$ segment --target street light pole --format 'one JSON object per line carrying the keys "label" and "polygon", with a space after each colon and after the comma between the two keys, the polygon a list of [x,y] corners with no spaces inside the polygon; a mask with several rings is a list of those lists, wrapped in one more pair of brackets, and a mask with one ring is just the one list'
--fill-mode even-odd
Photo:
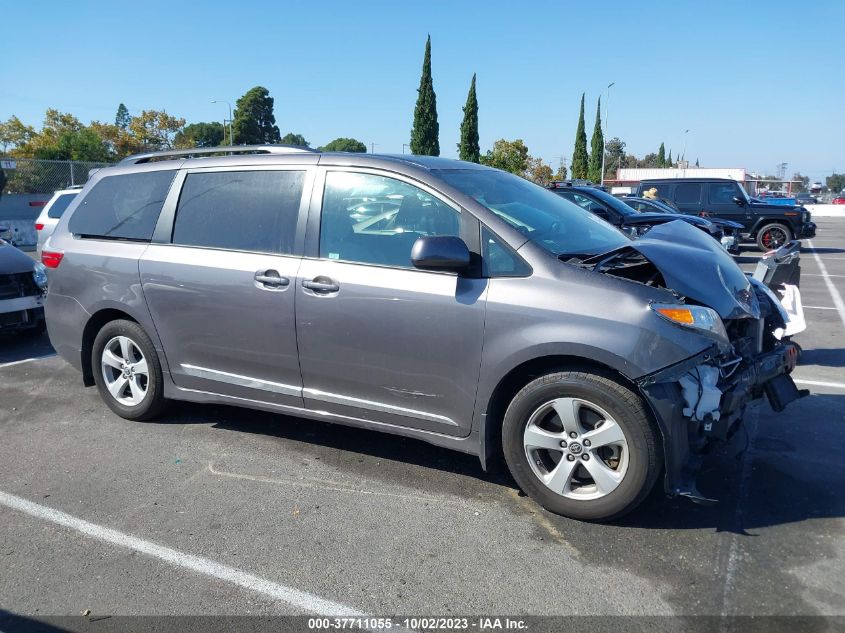
{"label": "street light pole", "polygon": [[[231,105],[228,101],[220,100],[213,100],[210,102],[214,104],[219,103],[224,103],[228,106],[229,116],[229,125],[230,145],[234,147],[234,141],[232,125],[232,109]],[[224,129],[224,137],[225,135],[225,129],[226,127],[224,118],[223,131]]]}
{"label": "street light pole", "polygon": [[608,116],[610,89],[616,82],[611,82],[607,87],[607,96],[605,106],[605,118],[604,125],[605,123],[604,141],[602,149],[601,175],[600,184],[604,185],[605,173],[606,150],[607,144]]}
{"label": "street light pole", "polygon": [[410,144],[403,143],[402,146],[402,154],[405,154],[405,148],[410,146],[408,145]]}
{"label": "street light pole", "polygon": [[685,156],[687,145],[687,136],[690,130],[686,129],[684,132],[684,139],[682,156],[683,168],[683,176],[685,177],[686,168],[688,163],[685,158]]}

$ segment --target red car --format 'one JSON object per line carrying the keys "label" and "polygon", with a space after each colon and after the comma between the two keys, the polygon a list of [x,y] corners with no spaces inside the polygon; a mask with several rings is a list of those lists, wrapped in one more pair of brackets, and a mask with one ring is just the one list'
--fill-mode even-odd
{"label": "red car", "polygon": [[832,204],[837,204],[837,205],[841,204],[845,204],[845,195],[839,195],[832,200]]}

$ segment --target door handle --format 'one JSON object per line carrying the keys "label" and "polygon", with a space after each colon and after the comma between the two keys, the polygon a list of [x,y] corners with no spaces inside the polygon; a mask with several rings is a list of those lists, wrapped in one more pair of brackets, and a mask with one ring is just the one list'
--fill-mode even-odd
{"label": "door handle", "polygon": [[327,277],[320,276],[310,281],[304,279],[301,285],[305,288],[313,291],[316,293],[320,293],[325,294],[339,292],[339,285],[331,279]]}
{"label": "door handle", "polygon": [[258,283],[271,288],[282,288],[288,286],[290,282],[288,278],[280,276],[277,270],[268,270],[256,272],[254,279]]}

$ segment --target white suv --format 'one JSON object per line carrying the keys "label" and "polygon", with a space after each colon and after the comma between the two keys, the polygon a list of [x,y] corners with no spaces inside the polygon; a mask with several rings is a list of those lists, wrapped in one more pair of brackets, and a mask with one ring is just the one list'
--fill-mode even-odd
{"label": "white suv", "polygon": [[35,226],[37,233],[37,252],[39,259],[44,244],[49,236],[53,233],[56,225],[64,212],[82,188],[82,186],[77,186],[56,191],[43,209],[36,221]]}

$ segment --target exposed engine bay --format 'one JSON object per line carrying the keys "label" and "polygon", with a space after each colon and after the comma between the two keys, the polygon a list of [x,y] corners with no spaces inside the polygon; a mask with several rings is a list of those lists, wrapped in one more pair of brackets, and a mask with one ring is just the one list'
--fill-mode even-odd
{"label": "exposed engine bay", "polygon": [[[667,492],[706,502],[695,488],[694,481],[702,456],[715,445],[731,438],[741,427],[742,419],[749,405],[766,397],[773,410],[779,413],[790,403],[808,394],[807,390],[799,390],[790,376],[798,361],[800,349],[789,337],[805,327],[800,307],[799,278],[799,242],[792,242],[763,258],[754,274],[746,276],[726,253],[719,253],[707,243],[702,244],[693,231],[676,231],[664,225],[653,228],[647,236],[615,251],[579,261],[579,265],[610,275],[671,291],[679,301],[679,307],[700,306],[714,310],[719,316],[713,346],[689,359],[644,377],[637,381],[653,405],[660,410],[658,418],[674,420],[674,428],[664,430],[664,439],[672,444],[667,452]],[[795,307],[797,298],[798,313],[786,311],[782,302]],[[667,245],[660,235],[665,231],[674,243]],[[700,261],[690,261],[691,254],[700,253]],[[695,266],[695,275],[689,275],[689,265]]]}

